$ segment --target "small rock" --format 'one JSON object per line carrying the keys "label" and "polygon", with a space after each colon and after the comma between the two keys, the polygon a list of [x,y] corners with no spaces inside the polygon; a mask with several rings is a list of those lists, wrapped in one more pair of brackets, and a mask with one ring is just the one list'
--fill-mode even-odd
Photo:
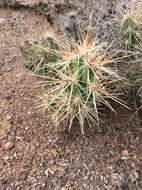
{"label": "small rock", "polygon": [[65,167],[61,166],[58,166],[58,170],[62,175],[65,171]]}
{"label": "small rock", "polygon": [[45,173],[46,177],[50,176],[49,175],[49,173],[47,169],[44,173]]}
{"label": "small rock", "polygon": [[6,20],[2,18],[0,18],[0,24],[2,24],[6,22]]}
{"label": "small rock", "polygon": [[7,115],[6,118],[7,121],[9,121],[13,118],[12,117],[11,115]]}
{"label": "small rock", "polygon": [[68,190],[68,188],[66,187],[62,187],[61,190]]}
{"label": "small rock", "polygon": [[52,170],[56,172],[58,169],[57,165],[53,165],[52,168]]}
{"label": "small rock", "polygon": [[50,151],[53,156],[56,157],[58,154],[57,150],[55,149],[51,149]]}
{"label": "small rock", "polygon": [[56,171],[52,170],[52,168],[49,168],[48,171],[48,173],[52,174],[53,176],[55,172]]}
{"label": "small rock", "polygon": [[54,175],[54,174],[58,169],[58,167],[55,163],[54,165],[50,167],[45,171],[45,175],[48,176],[48,174],[50,174]]}
{"label": "small rock", "polygon": [[1,122],[0,125],[0,137],[2,137],[6,135],[6,131],[5,127]]}
{"label": "small rock", "polygon": [[121,157],[129,157],[129,153],[127,149],[123,150],[121,155],[123,156]]}
{"label": "small rock", "polygon": [[10,142],[6,142],[3,146],[3,147],[5,150],[9,150],[13,148],[14,146],[13,142],[9,141]]}
{"label": "small rock", "polygon": [[10,159],[10,157],[6,155],[4,158],[5,162],[6,161]]}

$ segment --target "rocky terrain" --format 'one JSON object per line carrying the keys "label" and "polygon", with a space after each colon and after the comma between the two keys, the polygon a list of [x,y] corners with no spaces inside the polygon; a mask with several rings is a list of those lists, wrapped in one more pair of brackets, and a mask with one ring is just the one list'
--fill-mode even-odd
{"label": "rocky terrain", "polygon": [[[37,87],[37,78],[33,76],[23,66],[25,61],[23,58],[19,49],[19,44],[26,39],[39,39],[49,30],[54,26],[60,32],[67,30],[67,33],[72,33],[74,29],[70,24],[70,15],[73,10],[79,20],[78,14],[85,20],[80,23],[84,23],[88,12],[92,9],[101,16],[107,15],[109,11],[112,11],[112,2],[114,7],[116,6],[115,1],[99,1],[69,1],[63,1],[59,3],[59,1],[44,1],[48,5],[46,10],[39,11],[39,2],[35,0],[27,0],[8,1],[1,0],[0,17],[0,190],[138,190],[142,189],[142,127],[141,115],[125,108],[121,107],[117,107],[117,114],[109,112],[104,117],[103,123],[99,127],[85,128],[85,136],[82,136],[77,124],[73,127],[70,133],[63,125],[59,131],[51,126],[47,126],[48,120],[48,114],[44,112],[39,106],[38,97],[42,90]],[[60,25],[59,20],[64,23]],[[46,2],[50,2],[50,5]]]}

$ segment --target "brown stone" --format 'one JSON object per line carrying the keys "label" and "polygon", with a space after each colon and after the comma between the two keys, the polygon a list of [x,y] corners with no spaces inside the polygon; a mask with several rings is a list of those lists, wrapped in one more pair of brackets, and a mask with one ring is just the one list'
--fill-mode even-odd
{"label": "brown stone", "polygon": [[13,142],[9,141],[10,142],[6,142],[3,146],[3,147],[5,150],[9,150],[13,148],[14,146]]}
{"label": "brown stone", "polygon": [[129,157],[129,153],[127,149],[126,149],[122,151],[122,157]]}
{"label": "brown stone", "polygon": [[57,165],[53,165],[52,168],[52,170],[56,172],[58,169]]}
{"label": "brown stone", "polygon": [[50,152],[55,158],[58,154],[57,150],[54,148],[55,149],[51,149]]}

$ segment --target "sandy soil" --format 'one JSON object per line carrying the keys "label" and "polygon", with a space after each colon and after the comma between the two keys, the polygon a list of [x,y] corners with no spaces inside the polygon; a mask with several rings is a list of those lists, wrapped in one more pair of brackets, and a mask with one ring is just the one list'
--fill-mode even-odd
{"label": "sandy soil", "polygon": [[35,15],[34,11],[19,10],[10,10],[0,9],[0,100],[0,190],[138,190],[142,189],[142,130],[139,116],[134,116],[132,111],[122,108],[118,108],[118,114],[108,113],[105,118],[99,129],[94,127],[90,128],[86,127],[85,136],[82,136],[76,124],[70,133],[63,127],[58,131],[47,126],[48,121],[47,114],[37,107],[40,90],[35,88],[37,80],[27,71],[23,67],[24,61],[17,45],[26,39],[35,39],[40,38],[42,33],[44,33],[49,29],[49,25],[44,17]]}

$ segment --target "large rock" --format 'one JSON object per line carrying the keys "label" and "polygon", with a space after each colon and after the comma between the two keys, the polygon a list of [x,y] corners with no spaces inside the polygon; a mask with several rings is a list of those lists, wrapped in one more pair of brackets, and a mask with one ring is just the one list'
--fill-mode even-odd
{"label": "large rock", "polygon": [[0,6],[5,7],[14,7],[12,8],[16,7],[14,8],[18,7],[16,8],[24,6],[31,7],[36,5],[39,4],[40,0],[1,0],[0,2]]}

